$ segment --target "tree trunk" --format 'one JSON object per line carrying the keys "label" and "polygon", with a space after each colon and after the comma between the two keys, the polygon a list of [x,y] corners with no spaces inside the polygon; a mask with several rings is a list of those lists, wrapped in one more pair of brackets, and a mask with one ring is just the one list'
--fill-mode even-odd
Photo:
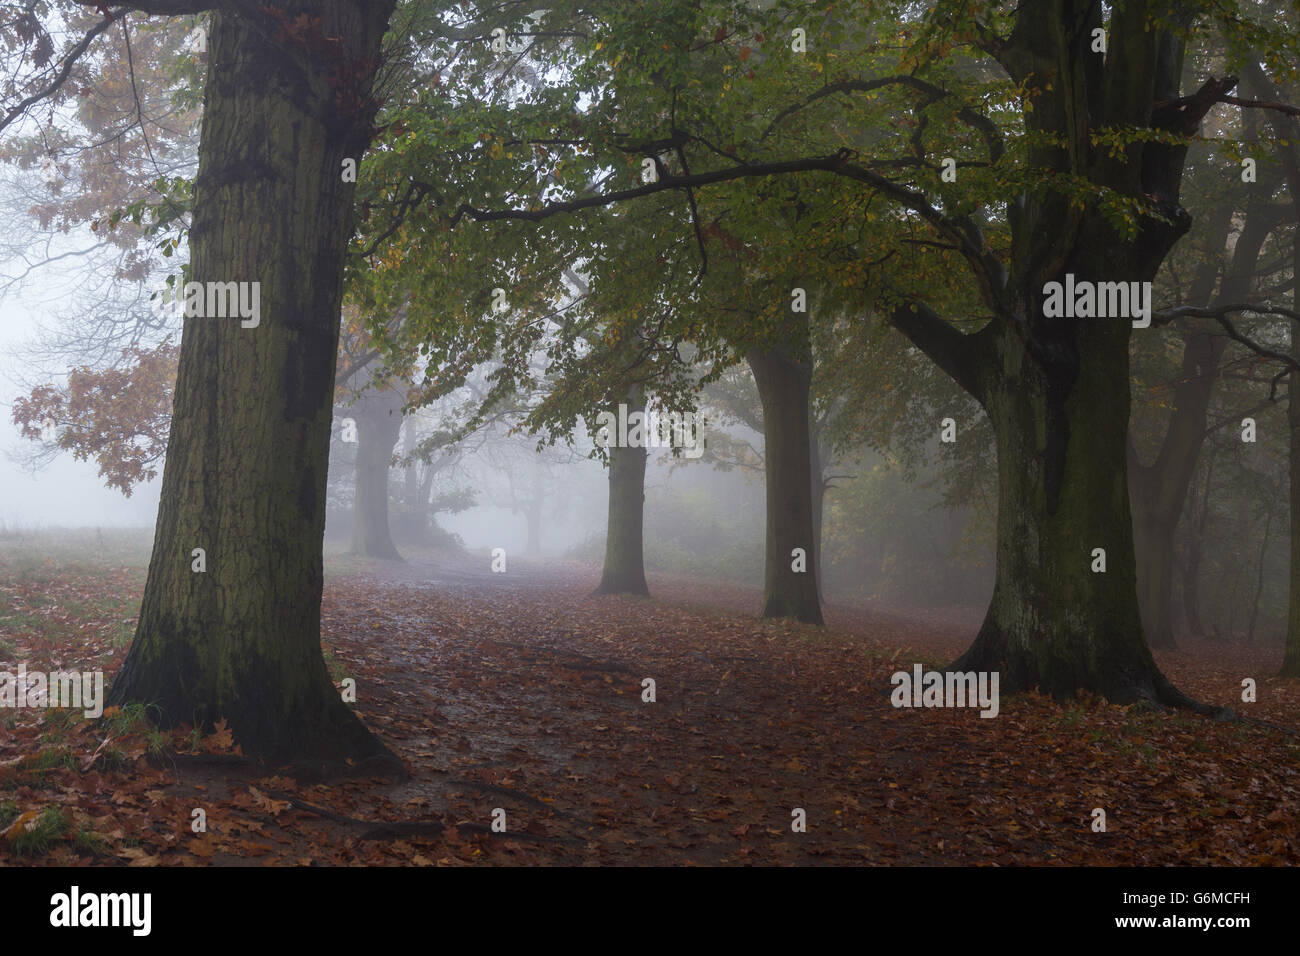
{"label": "tree trunk", "polygon": [[[267,18],[218,10],[212,15],[205,103],[190,243],[192,279],[197,282],[260,282],[260,324],[245,329],[237,318],[186,317],[155,540],[135,639],[109,694],[109,704],[144,701],[165,727],[187,721],[205,729],[224,718],[247,755],[316,771],[375,770],[402,776],[401,763],[360,722],[333,687],[319,647],[324,508],[344,256],[352,225],[353,185],[340,181],[343,157],[359,158],[370,140],[374,106],[368,93],[392,0],[362,5],[341,0],[289,5],[319,17],[329,57],[301,49]],[[205,548],[206,571],[191,570],[195,548]],[[342,89],[330,83],[333,75],[353,76]]]}
{"label": "tree trunk", "polygon": [[1176,649],[1177,643],[1174,635],[1172,589],[1174,567],[1171,547],[1176,528],[1155,514],[1135,515],[1134,535],[1139,607],[1148,644],[1154,648]]}
{"label": "tree trunk", "polygon": [[[1174,537],[1205,437],[1210,401],[1228,339],[1223,334],[1196,330],[1185,335],[1181,377],[1174,391],[1168,428],[1157,457],[1148,467],[1140,464],[1135,453],[1130,453],[1130,493],[1133,507],[1139,602],[1148,643],[1153,647],[1175,648],[1172,596]],[[1249,211],[1247,221],[1237,240],[1217,296],[1218,303],[1240,302],[1249,298],[1262,246],[1278,222],[1271,211]],[[1192,302],[1203,302],[1211,296],[1215,267],[1211,262],[1192,287]],[[1219,227],[1226,233],[1230,220],[1225,212],[1217,210],[1209,225],[1217,240]]]}
{"label": "tree trunk", "polygon": [[1225,336],[1196,331],[1185,336],[1181,378],[1174,393],[1168,429],[1156,460],[1147,467],[1138,462],[1136,451],[1130,445],[1129,468],[1130,499],[1133,510],[1139,606],[1148,643],[1151,647],[1175,648],[1173,622],[1174,539],[1205,436],[1209,406],[1227,340]]}
{"label": "tree trunk", "polygon": [[1274,515],[1273,507],[1268,507],[1259,552],[1258,571],[1255,592],[1247,632],[1246,645],[1254,647],[1255,636],[1260,604],[1265,583],[1266,558]]}
{"label": "tree trunk", "polygon": [[357,431],[356,482],[351,550],[352,554],[399,561],[403,559],[391,539],[389,521],[389,482],[393,449],[398,439],[402,425],[402,397],[389,389],[378,393],[367,392],[351,407],[357,416]]}
{"label": "tree trunk", "polygon": [[[1049,184],[1010,200],[1011,253],[1008,269],[993,258],[976,223],[964,223],[948,231],[969,262],[994,319],[976,334],[962,334],[915,296],[893,306],[891,321],[982,403],[996,432],[999,474],[998,550],[994,594],[985,620],[972,646],[953,667],[1000,672],[1004,691],[1038,687],[1060,698],[1091,690],[1118,702],[1146,699],[1211,711],[1174,689],[1157,669],[1143,635],[1136,591],[1136,572],[1127,476],[1130,317],[1074,317],[1045,313],[1048,283],[1148,282],[1192,221],[1178,200],[1186,147],[1162,142],[1135,143],[1114,151],[1093,142],[1099,129],[1146,126],[1164,132],[1195,134],[1205,113],[1232,81],[1209,81],[1190,104],[1179,101],[1184,47],[1177,33],[1152,23],[1143,4],[1112,7],[1106,56],[1089,51],[1093,29],[1104,29],[1101,5],[1089,0],[1043,0],[1018,6],[1011,35],[997,53],[1014,80],[1035,88],[1022,115],[1031,140],[1026,160],[1033,169],[1091,183],[1099,198],[1080,202]],[[1124,234],[1098,205],[1106,195],[1122,195],[1149,206]],[[1106,572],[1093,573],[1094,549],[1105,550]]]}
{"label": "tree trunk", "polygon": [[[1289,600],[1288,622],[1281,676],[1300,676],[1300,376],[1293,372],[1288,380],[1290,539]],[[1292,309],[1300,311],[1300,136],[1298,132],[1300,120],[1269,115],[1268,120],[1277,142],[1284,143],[1279,148],[1296,229],[1292,235]],[[1258,64],[1247,65],[1246,73],[1254,91],[1266,90],[1269,86]],[[1292,356],[1300,360],[1300,328],[1293,322],[1290,329]]]}
{"label": "tree trunk", "polygon": [[[645,477],[648,455],[647,445],[620,447],[612,440],[609,447],[609,490],[606,547],[601,582],[594,593],[649,595],[644,568],[643,530],[644,526]],[[637,410],[644,412],[644,404],[638,388],[627,395],[627,417]]]}
{"label": "tree trunk", "polygon": [[[409,539],[422,545],[430,543],[429,518],[426,500],[421,497],[422,490],[417,462],[409,460],[403,466],[403,477],[401,499],[400,520],[405,523]],[[402,454],[404,459],[410,459],[414,452],[418,443],[414,418],[408,415],[404,420],[402,436]]]}
{"label": "tree trunk", "polygon": [[810,490],[811,494],[813,546],[812,565],[819,604],[824,602],[822,559],[822,542],[824,522],[824,507],[827,488],[823,464],[824,458],[818,436],[810,434]]}
{"label": "tree trunk", "polygon": [[[1284,659],[1281,669],[1281,676],[1292,677],[1300,676],[1300,386],[1293,372],[1289,386],[1290,394],[1288,402],[1287,419],[1289,430],[1289,462],[1290,546],[1289,591],[1289,607]],[[1300,267],[1300,237],[1297,241],[1296,265]],[[1293,347],[1292,354],[1300,359],[1300,347]],[[1293,326],[1293,344],[1298,336]]]}
{"label": "tree trunk", "polygon": [[413,417],[405,417],[403,427],[403,458],[407,460],[403,467],[403,500],[407,511],[414,515],[422,511],[417,463],[409,458],[414,454],[417,443],[415,420]]}
{"label": "tree trunk", "polygon": [[[758,388],[763,408],[764,453],[766,484],[766,532],[764,618],[792,617],[803,622],[821,625],[823,621],[817,589],[809,421],[811,360],[784,344],[770,349],[753,349],[746,355]],[[803,551],[804,571],[794,571],[795,549]],[[806,325],[802,339],[807,343]]]}
{"label": "tree trunk", "polygon": [[1208,634],[1201,618],[1199,597],[1200,585],[1200,569],[1203,558],[1205,527],[1208,519],[1210,496],[1214,467],[1214,457],[1207,457],[1202,494],[1194,497],[1194,501],[1199,498],[1199,512],[1193,525],[1190,514],[1186,525],[1187,535],[1186,561],[1182,575],[1183,605],[1189,634],[1204,639]]}
{"label": "tree trunk", "polygon": [[[1172,690],[1158,671],[1142,635],[1135,585],[1136,576],[1126,472],[1129,397],[1127,324],[1121,320],[1075,319],[1075,352],[1092,357],[1087,364],[1044,366],[1027,358],[1023,342],[1008,328],[996,343],[1002,374],[988,377],[984,404],[998,439],[999,491],[996,576],[991,605],[973,646],[953,665],[953,669],[999,671],[1003,691],[1036,688],[1061,699],[1087,688],[1118,702],[1165,698]],[[1105,571],[1094,571],[1095,549],[1104,549]]]}

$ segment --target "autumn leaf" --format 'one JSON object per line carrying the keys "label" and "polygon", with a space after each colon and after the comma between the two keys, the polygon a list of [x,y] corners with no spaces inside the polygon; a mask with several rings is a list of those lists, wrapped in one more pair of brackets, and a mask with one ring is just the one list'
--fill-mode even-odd
{"label": "autumn leaf", "polygon": [[212,733],[203,738],[202,745],[204,752],[215,754],[230,752],[234,746],[233,736],[224,717],[214,724]]}

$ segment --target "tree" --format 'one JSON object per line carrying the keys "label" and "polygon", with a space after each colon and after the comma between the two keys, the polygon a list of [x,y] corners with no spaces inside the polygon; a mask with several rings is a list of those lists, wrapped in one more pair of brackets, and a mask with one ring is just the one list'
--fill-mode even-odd
{"label": "tree", "polygon": [[360,392],[346,411],[354,419],[357,439],[356,478],[352,532],[351,553],[390,560],[403,560],[392,540],[389,524],[389,479],[394,447],[401,433],[405,396],[393,387],[373,384],[363,379],[359,384]]}
{"label": "tree", "polygon": [[[191,184],[197,160],[199,119],[198,92],[205,58],[186,41],[198,18],[192,16],[154,20],[102,18],[65,1],[50,15],[46,4],[5,4],[0,12],[0,41],[27,36],[30,50],[44,50],[51,59],[43,64],[37,51],[32,74],[0,90],[0,103],[7,103],[10,93],[21,102],[45,95],[52,112],[42,119],[33,109],[0,109],[0,127],[8,126],[0,160],[13,169],[5,184],[11,188],[13,218],[4,240],[25,267],[0,281],[0,294],[61,273],[71,305],[54,311],[55,322],[42,325],[19,349],[25,369],[43,378],[64,373],[69,363],[95,371],[120,366],[138,350],[155,348],[166,336],[179,337],[180,320],[147,298],[157,275],[184,262]],[[96,39],[80,57],[68,54],[57,60],[45,15],[77,35],[79,30]]]}
{"label": "tree", "polygon": [[[1143,463],[1130,434],[1129,475],[1133,513],[1139,604],[1148,641],[1152,647],[1174,647],[1173,619],[1174,537],[1205,436],[1212,393],[1230,339],[1219,330],[1193,318],[1182,331],[1183,353],[1170,400],[1172,407],[1163,438],[1149,464]],[[1245,207],[1245,224],[1234,237],[1231,254],[1224,257],[1232,208],[1225,205],[1207,215],[1208,245],[1189,292],[1192,302],[1214,301],[1215,306],[1246,302],[1250,298],[1261,250],[1279,222],[1274,210],[1256,202]]]}
{"label": "tree", "polygon": [[135,639],[108,696],[110,705],[135,700],[156,704],[164,724],[188,721],[206,727],[225,718],[245,751],[255,757],[331,769],[363,767],[401,774],[400,762],[356,719],[332,686],[319,646],[325,482],[345,251],[352,232],[353,185],[340,175],[344,159],[359,159],[372,139],[382,39],[394,0],[359,5],[335,0],[257,8],[238,2],[139,1],[120,8],[166,15],[212,10],[208,70],[192,223],[190,279],[206,291],[211,283],[241,283],[259,312],[252,326],[229,318],[189,316],[185,321],[155,541]]}
{"label": "tree", "polygon": [[772,347],[751,349],[746,357],[762,400],[767,512],[763,617],[791,617],[810,624],[823,624],[817,584],[817,546],[814,533],[812,474],[812,440],[810,434],[812,363],[807,316],[791,315],[786,340]]}
{"label": "tree", "polygon": [[[611,441],[608,451],[608,501],[605,552],[601,578],[594,594],[630,594],[648,596],[649,591],[645,576],[643,538],[644,524],[645,480],[648,452],[645,444],[626,446]],[[634,414],[644,417],[646,406],[642,388],[632,385],[618,404],[611,404],[607,410],[617,421],[621,405],[625,420]]]}
{"label": "tree", "polygon": [[[1179,195],[1187,146],[1210,110],[1222,103],[1275,108],[1232,96],[1244,48],[1275,65],[1294,61],[1298,41],[1266,13],[1242,2],[1196,14],[1160,0],[1052,0],[1031,4],[936,3],[918,18],[908,6],[781,4],[671,1],[652,13],[619,7],[594,26],[572,75],[586,88],[622,92],[575,116],[573,91],[487,112],[498,124],[493,147],[477,151],[473,183],[444,191],[438,158],[409,171],[408,195],[434,200],[429,210],[397,202],[398,227],[433,237],[468,219],[484,223],[522,220],[531,236],[550,219],[556,236],[573,239],[573,213],[672,192],[688,210],[704,273],[727,235],[764,252],[758,262],[739,255],[740,290],[807,269],[840,300],[880,312],[983,407],[993,428],[999,463],[998,554],[994,593],[983,627],[956,667],[1001,672],[1004,690],[1037,686],[1059,697],[1088,689],[1124,703],[1140,698],[1193,707],[1160,673],[1143,638],[1126,467],[1132,323],[1158,311],[1137,305],[1164,259],[1192,223]],[[1104,317],[1056,308],[1066,288],[1102,289],[1117,305]],[[634,167],[637,156],[657,172],[651,180],[584,193],[607,170]],[[539,202],[530,188],[541,165],[565,170],[554,195]],[[1232,62],[1194,63],[1199,41],[1227,37]],[[782,232],[803,223],[802,258],[783,262],[766,247],[800,251]],[[731,312],[757,315],[735,301],[737,271],[730,271]],[[721,340],[736,326],[709,321],[706,334]],[[1183,91],[1184,74],[1207,76],[1195,90]],[[791,23],[816,43],[789,43]],[[494,175],[506,188],[481,189]]]}

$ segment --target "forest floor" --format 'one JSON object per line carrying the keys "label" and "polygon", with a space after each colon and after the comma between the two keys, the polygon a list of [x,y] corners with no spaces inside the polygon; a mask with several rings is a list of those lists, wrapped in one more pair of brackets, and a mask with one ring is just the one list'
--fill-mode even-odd
{"label": "forest floor", "polygon": [[[558,560],[510,563],[506,574],[490,574],[488,557],[422,554],[403,563],[331,560],[323,607],[323,642],[333,678],[356,680],[356,712],[404,760],[411,777],[403,783],[356,779],[307,784],[239,759],[228,733],[152,732],[139,709],[88,720],[74,710],[0,710],[0,864],[171,865],[305,864],[864,864],[1279,865],[1300,863],[1300,738],[1267,727],[1083,700],[1061,704],[1036,694],[1003,696],[997,719],[981,719],[978,709],[894,708],[890,675],[913,666],[942,667],[969,643],[983,610],[828,606],[827,628],[758,621],[758,591],[688,575],[650,575],[651,599],[590,596],[600,569]],[[10,546],[0,537],[0,670],[102,669],[110,680],[128,644],[144,578],[142,554],[102,547],[89,562],[84,547]],[[1300,681],[1275,679],[1281,649],[1210,644],[1156,654],[1165,673],[1192,696],[1289,727],[1300,727]],[[1245,677],[1258,683],[1258,703],[1240,702]],[[1105,810],[1106,832],[1092,830],[1094,807]],[[494,811],[504,811],[506,833],[491,833]],[[655,680],[655,702],[643,701],[643,679]],[[805,811],[806,833],[791,829],[797,808]],[[205,813],[206,832],[195,832],[196,809]]]}

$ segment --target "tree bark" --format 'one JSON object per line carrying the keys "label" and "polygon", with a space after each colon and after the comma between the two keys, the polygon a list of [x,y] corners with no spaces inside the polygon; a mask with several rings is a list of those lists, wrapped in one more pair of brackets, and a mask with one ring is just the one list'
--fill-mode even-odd
{"label": "tree bark", "polygon": [[[764,454],[766,483],[766,529],[764,618],[790,617],[821,626],[823,619],[817,591],[809,419],[811,378],[811,361],[806,351],[807,329],[805,317],[801,336],[795,327],[793,343],[748,351],[747,358],[758,388],[763,409]],[[805,567],[802,572],[793,570],[795,548],[803,551]]]}
{"label": "tree bark", "polygon": [[[210,30],[205,104],[190,242],[193,281],[260,282],[260,325],[245,329],[237,318],[186,317],[155,539],[135,640],[110,691],[109,704],[144,701],[165,727],[187,721],[205,729],[224,718],[246,755],[318,772],[372,770],[402,777],[401,762],[358,721],[332,684],[319,647],[326,479],[345,249],[351,233],[354,186],[340,180],[343,157],[359,158],[370,142],[375,109],[370,89],[392,0],[361,4],[339,0],[289,4],[286,15],[318,15],[329,55],[312,52],[284,35],[269,16],[214,11]],[[194,548],[206,549],[206,571],[192,570]]]}
{"label": "tree bark", "polygon": [[389,482],[393,449],[398,439],[403,422],[401,396],[390,390],[380,392],[366,391],[351,408],[357,419],[356,483],[351,548],[352,554],[398,561],[403,560],[392,540],[389,522]]}
{"label": "tree bark", "polygon": [[[1094,357],[1085,365],[1044,366],[1026,359],[1023,344],[1009,328],[995,347],[1001,362],[1001,375],[990,376],[984,404],[997,436],[999,491],[997,569],[991,605],[973,645],[953,666],[956,670],[999,671],[1003,690],[1038,688],[1061,699],[1086,688],[1121,702],[1164,696],[1168,689],[1143,640],[1135,586],[1136,575],[1126,473],[1129,402],[1127,329],[1113,321],[1085,320],[1076,321],[1072,339],[1078,353]],[[1105,550],[1105,572],[1093,571],[1097,548]]]}
{"label": "tree bark", "polygon": [[[609,490],[606,547],[601,580],[594,594],[629,594],[649,596],[644,567],[643,531],[644,527],[645,476],[648,457],[647,445],[620,447],[611,437],[609,452]],[[640,390],[633,388],[626,397],[627,417],[634,411],[644,411],[644,402]],[[612,411],[617,418],[619,410],[615,406]]]}

